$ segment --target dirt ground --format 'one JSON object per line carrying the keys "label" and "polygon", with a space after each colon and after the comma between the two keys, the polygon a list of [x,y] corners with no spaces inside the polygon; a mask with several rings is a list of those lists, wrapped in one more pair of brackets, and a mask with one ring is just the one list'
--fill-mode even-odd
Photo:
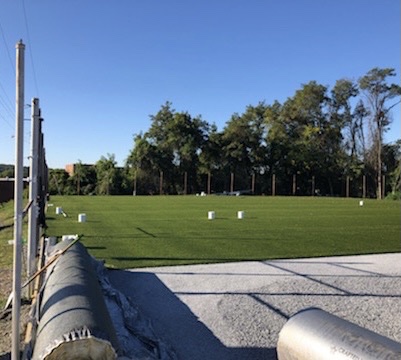
{"label": "dirt ground", "polygon": [[[2,307],[0,310],[0,360],[6,360],[11,359],[12,337],[12,311],[11,307],[5,311]],[[0,269],[0,297],[7,299],[11,292],[12,288],[12,269]],[[22,352],[23,347],[25,336],[26,326],[29,319],[29,315],[30,305],[25,303],[21,305],[20,320],[20,329],[21,339],[20,348]]]}

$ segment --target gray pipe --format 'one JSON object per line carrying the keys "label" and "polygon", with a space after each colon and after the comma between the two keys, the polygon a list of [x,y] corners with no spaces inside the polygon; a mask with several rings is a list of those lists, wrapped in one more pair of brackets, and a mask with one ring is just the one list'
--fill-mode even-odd
{"label": "gray pipe", "polygon": [[[117,338],[99,285],[97,277],[92,265],[92,260],[84,246],[78,242],[69,249],[48,269],[43,292],[39,308],[39,320],[32,359],[37,360],[68,359],[115,359],[118,348]],[[53,247],[55,251],[64,249],[71,240],[66,240]]]}
{"label": "gray pipe", "polygon": [[316,308],[309,308],[298,313],[289,319],[280,332],[277,347],[278,360],[319,360],[323,359],[328,360],[340,359],[359,360],[397,360],[401,359],[401,344],[354,324]]}

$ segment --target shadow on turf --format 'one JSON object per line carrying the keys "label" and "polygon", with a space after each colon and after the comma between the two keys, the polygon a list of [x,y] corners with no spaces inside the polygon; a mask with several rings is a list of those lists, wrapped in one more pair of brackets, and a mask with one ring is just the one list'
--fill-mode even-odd
{"label": "shadow on turf", "polygon": [[189,307],[185,304],[161,282],[155,274],[144,272],[131,272],[119,270],[113,270],[108,272],[111,284],[133,300],[135,304],[145,317],[149,319],[156,334],[173,348],[179,359],[204,360],[221,360],[228,359],[235,360],[249,359],[256,360],[260,359],[271,360],[277,360],[275,348],[237,348],[225,346],[192,312]]}
{"label": "shadow on turf", "polygon": [[[111,259],[119,261],[132,262],[132,264],[128,267],[135,267],[135,262],[144,262],[149,261],[149,266],[155,266],[153,262],[162,262],[166,265],[174,266],[177,265],[205,264],[213,263],[236,262],[241,261],[241,259],[235,258],[187,258],[181,257],[183,258],[175,257],[137,257],[131,256],[129,257],[112,257]],[[251,261],[260,261],[258,260],[248,260]],[[172,262],[169,264],[167,264],[168,261]]]}

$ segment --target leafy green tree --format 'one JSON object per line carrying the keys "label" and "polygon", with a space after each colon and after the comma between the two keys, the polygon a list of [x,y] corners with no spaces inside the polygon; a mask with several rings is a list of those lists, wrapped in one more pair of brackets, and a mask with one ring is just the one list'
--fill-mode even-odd
{"label": "leafy green tree", "polygon": [[351,103],[351,99],[356,97],[358,94],[358,87],[353,81],[346,79],[342,79],[337,81],[331,92],[332,93],[331,100],[331,122],[340,129],[347,129],[347,134],[345,134],[345,148],[349,151],[352,161],[356,161],[358,154],[357,148],[358,148],[357,134],[359,126],[354,120]]}
{"label": "leafy green tree", "polygon": [[250,176],[253,174],[263,172],[265,168],[265,164],[266,144],[265,139],[266,127],[264,119],[264,114],[266,110],[266,104],[260,103],[256,106],[248,106],[242,115],[234,114],[227,123],[223,131],[222,139],[224,156],[227,163],[228,170],[236,175],[236,188],[250,189]]}
{"label": "leafy green tree", "polygon": [[64,169],[49,169],[48,190],[50,195],[64,195],[68,193],[69,191],[69,187],[68,183],[69,175]]}
{"label": "leafy green tree", "polygon": [[107,154],[107,158],[103,156],[97,161],[95,165],[97,177],[97,194],[102,195],[108,195],[115,194],[117,189],[116,188],[116,174],[117,176],[115,156],[114,154]]}
{"label": "leafy green tree", "polygon": [[[199,180],[201,189],[207,192],[212,191],[212,181],[214,191],[221,192],[225,189],[224,185],[225,181],[224,177],[225,177],[223,170],[225,166],[226,162],[221,150],[223,146],[223,142],[222,138],[223,134],[219,132],[215,124],[210,126],[207,138],[199,154],[199,166],[198,171],[200,176],[203,175],[208,177],[205,183]],[[206,186],[202,186],[204,183]]]}
{"label": "leafy green tree", "polygon": [[86,172],[81,160],[78,160],[78,162],[74,164],[74,172],[72,176],[72,178],[76,185],[76,194],[79,195],[81,194],[81,183],[86,181]]}
{"label": "leafy green tree", "polygon": [[381,69],[379,68],[373,68],[364,76],[359,79],[359,86],[365,97],[365,107],[369,110],[370,116],[370,124],[371,134],[373,141],[372,148],[375,154],[373,162],[373,166],[376,172],[376,193],[377,199],[382,199],[383,190],[382,187],[382,175],[383,135],[388,129],[391,122],[390,110],[399,103],[399,100],[391,104],[387,104],[392,100],[398,98],[401,94],[401,87],[395,83],[389,84],[387,79],[396,75],[394,69],[388,68]]}
{"label": "leafy green tree", "polygon": [[159,155],[156,146],[150,143],[142,134],[134,135],[134,146],[129,155],[126,161],[126,165],[127,171],[131,180],[134,194],[152,194],[156,193],[159,185],[159,174],[160,164]]}
{"label": "leafy green tree", "polygon": [[164,189],[169,193],[180,193],[184,189],[182,176],[185,172],[189,179],[190,184],[195,184],[197,177],[197,173],[199,162],[199,155],[206,141],[208,128],[208,124],[199,117],[193,118],[186,112],[177,113],[174,109],[171,108],[171,103],[167,102],[161,108],[157,114],[151,116],[151,128],[143,135],[137,135],[134,140],[134,147],[130,155],[127,160],[127,165],[135,175],[136,179],[152,178],[152,183],[156,181],[154,173],[163,172],[164,182]]}
{"label": "leafy green tree", "polygon": [[400,192],[401,178],[400,180],[401,172],[401,139],[392,144],[383,144],[383,165],[382,172],[386,177],[387,181],[383,186],[391,192],[392,196]]}

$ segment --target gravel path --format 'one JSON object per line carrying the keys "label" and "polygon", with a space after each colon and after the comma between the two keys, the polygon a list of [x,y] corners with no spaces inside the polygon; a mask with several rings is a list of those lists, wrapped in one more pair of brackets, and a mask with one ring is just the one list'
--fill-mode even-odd
{"label": "gravel path", "polygon": [[150,268],[127,271],[110,271],[109,276],[113,285],[132,299],[144,316],[150,319],[156,334],[173,348],[179,359],[254,359],[276,359],[276,346],[279,333],[288,318],[300,310],[309,307],[318,307],[401,343],[401,253],[389,254],[252,262]]}

